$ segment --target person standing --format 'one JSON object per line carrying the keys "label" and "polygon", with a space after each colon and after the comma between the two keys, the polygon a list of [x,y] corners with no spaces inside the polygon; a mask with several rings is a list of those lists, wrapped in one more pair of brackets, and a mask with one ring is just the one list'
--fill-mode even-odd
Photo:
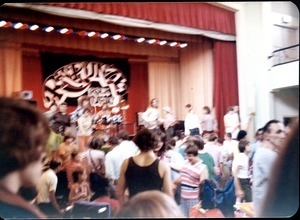
{"label": "person standing", "polygon": [[217,145],[218,139],[217,135],[213,133],[214,134],[210,134],[208,141],[204,146],[204,150],[212,156],[214,160],[215,168],[214,166],[215,181],[219,184],[221,180],[221,176],[223,175],[223,157],[221,148]]}
{"label": "person standing", "polygon": [[202,115],[200,119],[200,121],[202,132],[202,136],[203,136],[208,133],[208,134],[215,133],[218,131],[217,126],[218,128],[218,124],[217,121],[215,117],[211,112],[211,110],[208,106],[204,106],[202,110]]}
{"label": "person standing", "polygon": [[187,135],[199,135],[202,133],[201,130],[200,125],[200,121],[199,117],[195,112],[196,109],[191,104],[187,104],[185,107],[187,111],[187,113],[184,122],[184,134]]}
{"label": "person standing", "polygon": [[232,174],[234,177],[234,181],[236,196],[236,203],[242,202],[243,200],[246,202],[252,202],[252,194],[250,181],[249,170],[249,161],[248,156],[247,154],[251,151],[250,146],[248,141],[246,140],[241,140],[238,145],[239,151],[240,152],[234,160],[232,166]]}
{"label": "person standing", "polygon": [[155,98],[153,98],[150,102],[150,104],[148,108],[146,110],[142,115],[142,118],[145,122],[145,127],[149,129],[152,129],[159,128],[162,121],[160,118],[160,115],[158,107],[158,100]]}
{"label": "person standing", "polygon": [[136,155],[139,153],[139,149],[135,144],[130,138],[128,132],[124,130],[120,130],[117,134],[116,138],[120,141],[119,142],[114,148],[105,155],[106,176],[111,182],[114,187],[116,187],[118,178],[119,178],[120,174],[121,167],[124,160],[128,158]]}
{"label": "person standing", "polygon": [[57,146],[63,142],[63,138],[65,134],[66,128],[71,126],[71,118],[67,111],[68,107],[68,106],[66,102],[63,102],[63,103],[59,105],[59,110],[49,119],[53,122],[51,126],[51,131],[52,129],[51,135],[54,136],[54,143],[52,143],[52,151],[55,150],[56,150]]}
{"label": "person standing", "polygon": [[164,162],[158,159],[154,152],[155,144],[155,139],[152,134],[150,130],[146,128],[142,128],[142,129],[138,131],[133,140],[140,150],[140,152],[138,155],[128,158],[124,160],[121,167],[120,176],[117,183],[117,189],[116,194],[119,201],[122,206],[125,200],[125,191],[128,187],[129,199],[135,195],[140,192],[151,190],[157,190],[162,191],[168,195],[173,198],[173,190],[171,176],[171,171],[169,166]]}
{"label": "person standing", "polygon": [[166,138],[168,139],[174,136],[175,136],[175,130],[174,125],[175,125],[177,121],[176,118],[173,113],[170,107],[169,106],[165,106],[164,108],[163,106],[164,113],[163,122],[163,126],[166,134]]}
{"label": "person standing", "polygon": [[237,135],[240,129],[240,121],[239,114],[234,110],[236,109],[232,106],[229,106],[227,112],[224,116],[223,121],[224,119],[225,133],[231,133],[232,135],[232,139],[236,139],[237,137]]}
{"label": "person standing", "polygon": [[252,196],[254,208],[254,215],[257,216],[260,210],[263,205],[263,200],[266,194],[269,184],[269,180],[272,175],[272,168],[278,156],[278,152],[280,152],[285,140],[286,135],[285,134],[285,130],[283,125],[279,120],[274,119],[267,122],[263,128],[263,140],[261,146],[257,149],[253,159],[253,175],[252,192]]}
{"label": "person standing", "polygon": [[87,108],[86,107],[83,111],[83,113],[79,118],[77,121],[78,126],[77,137],[78,147],[78,151],[79,153],[83,152],[86,148],[89,138],[90,139],[93,132],[94,127],[93,122],[92,112],[91,109]]}
{"label": "person standing", "polygon": [[209,178],[208,171],[207,167],[198,156],[198,148],[192,141],[188,141],[185,151],[187,159],[184,164],[180,172],[180,176],[172,182],[176,185],[180,185],[181,189],[181,199],[180,206],[182,210],[186,217],[189,217],[189,212],[191,208],[195,205],[199,203],[200,185],[204,180]]}
{"label": "person standing", "polygon": [[57,159],[52,159],[49,164],[49,167],[45,169],[43,173],[37,186],[37,191],[36,202],[39,208],[49,217],[58,217],[62,214],[64,213],[64,209],[61,208],[58,203],[55,195],[58,181],[58,176],[55,174],[59,172],[61,165],[61,161]]}
{"label": "person standing", "polygon": [[41,219],[46,218],[46,215],[35,205],[26,200],[18,193],[22,187],[35,188],[38,183],[42,173],[43,161],[46,157],[46,147],[50,131],[47,118],[43,114],[43,113],[24,100],[15,99],[4,97],[0,97],[0,147],[0,216],[4,219],[20,218],[37,219]]}

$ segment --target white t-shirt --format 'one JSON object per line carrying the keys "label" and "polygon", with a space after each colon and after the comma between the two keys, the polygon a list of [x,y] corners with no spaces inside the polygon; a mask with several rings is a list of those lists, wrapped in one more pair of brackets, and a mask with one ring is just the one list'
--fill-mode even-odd
{"label": "white t-shirt", "polygon": [[50,191],[54,191],[55,192],[57,187],[58,179],[56,173],[51,169],[49,169],[42,173],[42,174],[39,182],[37,186],[37,192],[36,201],[38,204],[41,203],[50,203],[50,199],[49,194]]}
{"label": "white t-shirt", "polygon": [[232,165],[232,171],[235,171],[239,166],[239,169],[236,175],[238,178],[245,179],[250,178],[249,175],[249,160],[248,156],[244,153],[239,153],[235,159],[233,160]]}

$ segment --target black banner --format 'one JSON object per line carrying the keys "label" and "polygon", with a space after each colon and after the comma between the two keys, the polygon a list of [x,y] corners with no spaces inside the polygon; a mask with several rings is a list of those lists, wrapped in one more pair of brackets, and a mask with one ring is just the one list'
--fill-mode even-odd
{"label": "black banner", "polygon": [[90,97],[91,106],[102,106],[105,102],[111,106],[116,106],[121,102],[127,100],[130,75],[130,67],[127,59],[111,58],[100,58],[92,56],[79,56],[67,54],[61,54],[44,52],[40,54],[43,74],[43,95],[44,107],[49,108],[53,102],[60,104],[63,102],[67,102],[71,106],[76,106],[78,97],[85,95]]}

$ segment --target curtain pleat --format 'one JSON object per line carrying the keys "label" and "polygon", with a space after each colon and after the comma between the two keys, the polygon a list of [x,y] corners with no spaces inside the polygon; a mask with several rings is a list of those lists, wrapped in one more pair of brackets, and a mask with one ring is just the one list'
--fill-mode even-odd
{"label": "curtain pleat", "polygon": [[224,116],[226,112],[228,107],[234,105],[239,105],[238,88],[237,64],[236,55],[236,44],[232,42],[215,41],[214,44],[214,89],[213,96],[214,100],[215,112],[217,118],[219,122],[219,136],[222,137],[224,136]]}
{"label": "curtain pleat", "polygon": [[235,35],[236,32],[235,27],[235,21],[234,12],[229,11],[209,4],[208,3],[194,2],[189,3],[187,2],[182,2],[160,3],[161,2],[149,3],[134,2],[132,3],[41,3],[43,4],[62,7],[85,10],[91,11],[99,13],[115,15],[139,19],[147,20],[160,23],[178,25],[200,29],[219,32],[226,34]]}

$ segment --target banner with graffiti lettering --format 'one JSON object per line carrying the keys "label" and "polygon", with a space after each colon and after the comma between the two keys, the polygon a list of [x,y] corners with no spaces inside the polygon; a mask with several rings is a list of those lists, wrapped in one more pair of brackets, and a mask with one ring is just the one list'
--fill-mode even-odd
{"label": "banner with graffiti lettering", "polygon": [[84,95],[88,96],[90,99],[90,103],[93,107],[97,106],[101,107],[105,103],[111,106],[116,106],[120,103],[127,100],[129,83],[130,71],[129,64],[127,59],[121,59],[99,58],[92,56],[78,56],[67,54],[58,54],[45,52],[40,54],[41,58],[44,84],[43,82],[43,102],[45,108],[49,108],[54,103],[60,104],[66,102],[71,106],[76,106],[78,98]]}

